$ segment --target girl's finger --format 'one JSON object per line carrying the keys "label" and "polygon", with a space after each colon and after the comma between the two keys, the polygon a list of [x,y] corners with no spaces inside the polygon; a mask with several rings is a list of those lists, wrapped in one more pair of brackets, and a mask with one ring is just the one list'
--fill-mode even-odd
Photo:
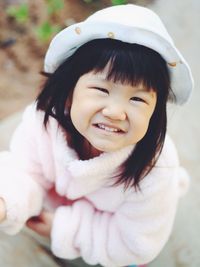
{"label": "girl's finger", "polygon": [[33,217],[27,221],[27,226],[32,230],[43,236],[50,237],[50,235],[52,224],[53,218],[53,214],[45,211],[43,211],[39,216],[35,217]]}

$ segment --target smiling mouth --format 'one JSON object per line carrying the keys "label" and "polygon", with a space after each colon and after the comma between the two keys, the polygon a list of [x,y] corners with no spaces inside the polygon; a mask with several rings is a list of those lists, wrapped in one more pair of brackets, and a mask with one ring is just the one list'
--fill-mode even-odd
{"label": "smiling mouth", "polygon": [[98,124],[94,124],[95,127],[105,131],[107,132],[116,133],[124,133],[124,131],[118,128],[106,125],[101,123],[96,123]]}

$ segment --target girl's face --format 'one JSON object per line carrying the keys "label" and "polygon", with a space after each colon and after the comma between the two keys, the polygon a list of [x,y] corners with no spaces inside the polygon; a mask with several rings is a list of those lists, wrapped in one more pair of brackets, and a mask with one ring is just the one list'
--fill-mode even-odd
{"label": "girl's face", "polygon": [[157,98],[156,93],[152,90],[147,91],[142,84],[135,87],[129,84],[116,83],[112,81],[108,81],[106,78],[106,68],[103,72],[99,73],[90,72],[80,77],[74,89],[71,107],[71,119],[74,126],[83,137],[84,135],[86,141],[85,145],[91,145],[92,156],[100,154],[102,152],[109,152],[117,150],[127,146],[135,144],[143,138],[148,128],[149,122],[155,108]]}

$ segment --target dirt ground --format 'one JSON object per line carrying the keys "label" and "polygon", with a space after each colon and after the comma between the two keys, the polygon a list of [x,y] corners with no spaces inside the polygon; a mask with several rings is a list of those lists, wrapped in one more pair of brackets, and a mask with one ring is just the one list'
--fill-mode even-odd
{"label": "dirt ground", "polygon": [[[0,82],[0,120],[1,120],[17,111],[21,109],[34,99],[39,91],[42,77],[39,73],[43,68],[43,59],[50,40],[43,42],[39,41],[35,33],[34,29],[48,19],[47,8],[45,4],[45,0],[26,1],[20,0],[1,0],[0,3]],[[106,0],[102,1],[95,0],[88,4],[80,0],[69,0],[64,2],[64,7],[60,12],[49,19],[64,28],[71,23],[78,22],[85,18],[94,11],[110,5],[111,1]],[[27,2],[30,11],[28,20],[24,23],[19,23],[14,19],[12,17],[8,16],[6,11],[8,7],[14,4],[19,4]],[[153,1],[143,0],[138,1],[126,1],[129,3],[140,3],[141,5],[145,5]]]}

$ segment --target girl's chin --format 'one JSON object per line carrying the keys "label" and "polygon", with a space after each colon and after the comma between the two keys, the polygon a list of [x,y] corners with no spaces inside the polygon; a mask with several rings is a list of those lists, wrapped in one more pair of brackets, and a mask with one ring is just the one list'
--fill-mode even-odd
{"label": "girl's chin", "polygon": [[107,153],[116,151],[120,149],[121,148],[115,147],[115,148],[107,146],[97,146],[91,145],[92,147],[91,151],[92,153],[93,154],[97,156],[103,153]]}

